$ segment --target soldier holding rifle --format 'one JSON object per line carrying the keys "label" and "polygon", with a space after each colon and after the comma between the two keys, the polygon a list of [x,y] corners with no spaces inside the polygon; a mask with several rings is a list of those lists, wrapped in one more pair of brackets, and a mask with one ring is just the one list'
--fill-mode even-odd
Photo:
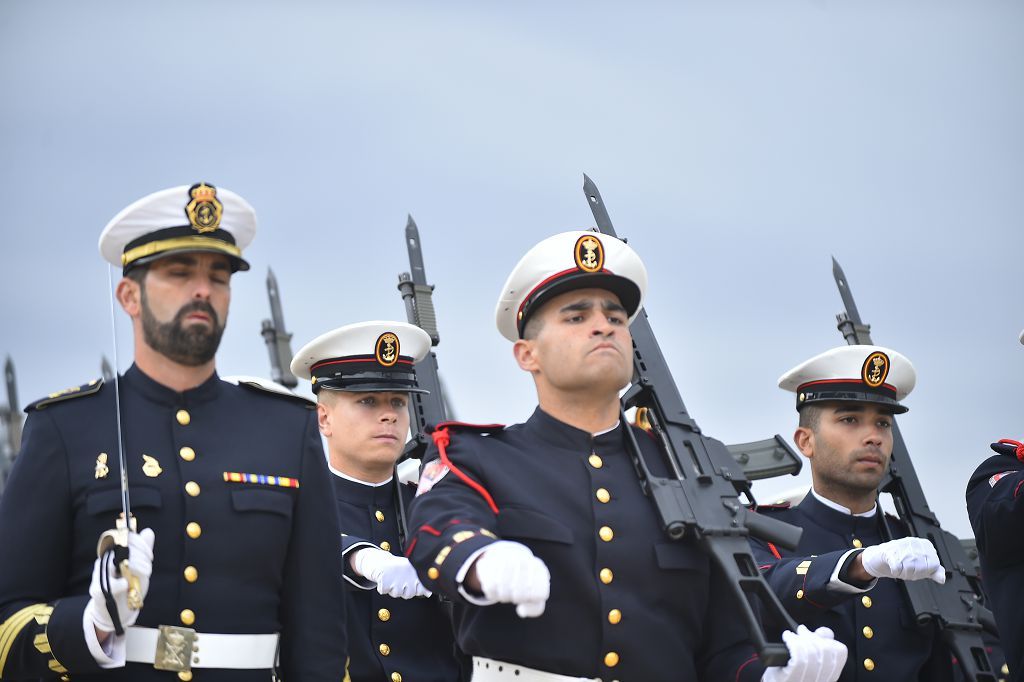
{"label": "soldier holding rifle", "polygon": [[841,680],[918,680],[928,682],[952,679],[952,657],[933,624],[918,624],[898,581],[932,580],[942,585],[947,577],[933,545],[926,539],[909,536],[899,519],[883,514],[878,505],[878,488],[888,469],[893,450],[893,415],[908,411],[900,402],[911,392],[916,381],[915,369],[903,354],[880,346],[852,345],[833,349],[810,359],[786,373],[779,381],[780,388],[796,393],[799,424],[793,438],[801,453],[811,462],[812,488],[794,509],[785,504],[758,508],[761,512],[805,529],[799,545],[793,552],[756,539],[753,544],[762,571],[793,617],[810,625],[828,626],[851,651]]}
{"label": "soldier holding rifle", "polygon": [[[102,255],[123,272],[115,297],[132,321],[135,363],[112,382],[94,381],[30,404],[21,450],[0,506],[0,546],[10,549],[0,573],[0,679],[142,680],[200,680],[234,682],[271,679],[276,667],[289,682],[338,681],[345,675],[344,592],[338,574],[338,529],[327,470],[313,412],[306,401],[220,380],[215,369],[215,354],[227,319],[232,273],[250,268],[241,255],[255,233],[255,213],[241,196],[202,182],[156,192],[126,207],[105,227],[99,244]],[[97,539],[106,538],[97,559]]]}
{"label": "soldier holding rifle", "polygon": [[670,540],[642,486],[628,445],[633,438],[652,473],[664,476],[667,463],[651,438],[623,421],[618,394],[632,376],[630,323],[640,310],[648,276],[639,256],[621,240],[588,232],[557,234],[534,247],[516,266],[502,291],[496,313],[498,329],[512,344],[516,361],[535,381],[539,406],[527,423],[509,427],[442,424],[437,428],[411,511],[409,555],[425,586],[466,606],[457,623],[459,645],[474,658],[474,680],[615,680],[651,682],[662,680],[835,680],[845,661],[846,649],[826,631],[787,633],[788,665],[764,671],[720,571],[693,539]]}

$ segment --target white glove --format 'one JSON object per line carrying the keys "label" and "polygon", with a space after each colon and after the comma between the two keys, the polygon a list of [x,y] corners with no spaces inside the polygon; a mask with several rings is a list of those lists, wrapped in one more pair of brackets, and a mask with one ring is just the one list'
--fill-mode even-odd
{"label": "white glove", "polygon": [[[109,578],[109,587],[116,604],[119,619],[123,627],[131,626],[137,621],[139,610],[131,609],[128,604],[128,594],[129,586],[127,578],[117,575],[112,553],[95,560],[89,592],[91,598],[86,607],[86,623],[92,622],[98,630],[110,633],[115,631],[113,621],[108,611],[100,583],[101,571],[106,571]],[[152,529],[146,528],[139,533],[133,532],[128,533],[129,567],[134,576],[138,577],[140,597],[144,600],[147,594],[152,571],[153,551],[155,535]]]}
{"label": "white glove", "polygon": [[946,579],[945,571],[941,565],[934,546],[926,539],[914,537],[908,537],[887,542],[874,546],[867,547],[861,554],[862,565],[867,573],[875,577],[908,580],[930,579],[940,584],[944,584]]}
{"label": "white glove", "polygon": [[380,549],[371,547],[357,550],[352,560],[352,568],[360,575],[376,584],[378,593],[395,598],[408,599],[416,597],[429,597],[432,593],[425,588],[419,580],[415,570],[408,559],[390,553]]}
{"label": "white glove", "polygon": [[550,573],[543,561],[534,555],[527,546],[511,541],[498,541],[488,546],[475,563],[476,574],[485,597],[496,602],[516,604],[516,612],[520,618],[530,618],[542,616],[550,591]]}
{"label": "white glove", "polygon": [[786,667],[769,667],[762,676],[762,682],[835,682],[841,674],[846,663],[848,652],[847,647],[834,639],[834,634],[828,627],[820,627],[812,633],[805,625],[799,625],[795,634],[788,630],[784,631],[782,637],[790,653],[790,659]]}

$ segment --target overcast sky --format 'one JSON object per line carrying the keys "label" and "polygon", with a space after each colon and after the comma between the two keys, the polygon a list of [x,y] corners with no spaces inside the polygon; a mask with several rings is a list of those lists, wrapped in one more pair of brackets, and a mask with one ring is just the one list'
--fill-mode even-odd
{"label": "overcast sky", "polygon": [[[278,275],[293,350],[327,329],[364,319],[405,318],[396,275],[407,268],[403,231],[407,212],[418,221],[442,333],[437,355],[460,420],[510,423],[527,418],[536,402],[529,377],[518,370],[493,321],[494,303],[508,271],[531,245],[553,233],[594,224],[581,188],[584,171],[598,183],[618,230],[644,258],[651,276],[647,310],[689,409],[708,434],[732,443],[792,433],[796,420],[793,397],[775,387],[779,375],[814,354],[844,343],[834,324],[841,303],[831,277],[830,255],[840,259],[875,341],[908,355],[920,375],[900,422],[930,502],[948,530],[969,533],[963,496],[966,480],[997,438],[1024,436],[1020,388],[1024,373],[1021,217],[1024,213],[1024,6],[1014,0],[587,2],[66,2],[0,1],[0,352],[16,362],[21,403],[98,376],[101,355],[112,356],[107,271],[95,245],[102,227],[125,205],[154,190],[203,180],[239,192],[255,206],[261,227],[247,255],[254,269],[234,278],[232,312],[218,361],[221,374],[270,374],[259,322],[270,314],[263,282],[269,265]],[[807,473],[755,487],[762,499],[808,481]],[[130,326],[119,312],[120,369],[131,362]]]}

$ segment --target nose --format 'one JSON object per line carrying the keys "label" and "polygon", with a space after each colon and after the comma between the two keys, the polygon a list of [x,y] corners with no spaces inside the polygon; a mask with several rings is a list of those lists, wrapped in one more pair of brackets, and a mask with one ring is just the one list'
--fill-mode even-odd
{"label": "nose", "polygon": [[396,423],[398,418],[397,410],[394,408],[389,406],[381,413],[380,418],[381,423]]}
{"label": "nose", "polygon": [[881,427],[874,425],[869,430],[864,439],[864,443],[868,445],[873,445],[877,447],[881,447],[883,440],[883,431]]}
{"label": "nose", "polygon": [[209,279],[202,277],[197,277],[196,280],[193,292],[193,298],[199,300],[206,300],[210,299],[212,287]]}

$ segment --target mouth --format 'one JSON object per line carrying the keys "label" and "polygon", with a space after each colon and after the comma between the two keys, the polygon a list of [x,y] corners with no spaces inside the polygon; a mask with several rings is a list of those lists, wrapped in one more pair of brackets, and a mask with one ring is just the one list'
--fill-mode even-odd
{"label": "mouth", "polygon": [[881,457],[874,455],[865,455],[857,458],[855,462],[859,464],[864,464],[870,466],[875,466],[880,467],[883,465],[883,461]]}
{"label": "mouth", "polygon": [[193,312],[186,315],[185,320],[191,322],[200,322],[208,324],[212,323],[212,318],[205,313],[199,312]]}
{"label": "mouth", "polygon": [[397,435],[391,434],[379,434],[375,436],[374,435],[374,439],[379,440],[391,442],[396,442],[399,440]]}
{"label": "mouth", "polygon": [[590,352],[592,353],[606,350],[610,350],[620,354],[620,350],[618,346],[612,343],[608,342],[604,342],[595,346]]}

